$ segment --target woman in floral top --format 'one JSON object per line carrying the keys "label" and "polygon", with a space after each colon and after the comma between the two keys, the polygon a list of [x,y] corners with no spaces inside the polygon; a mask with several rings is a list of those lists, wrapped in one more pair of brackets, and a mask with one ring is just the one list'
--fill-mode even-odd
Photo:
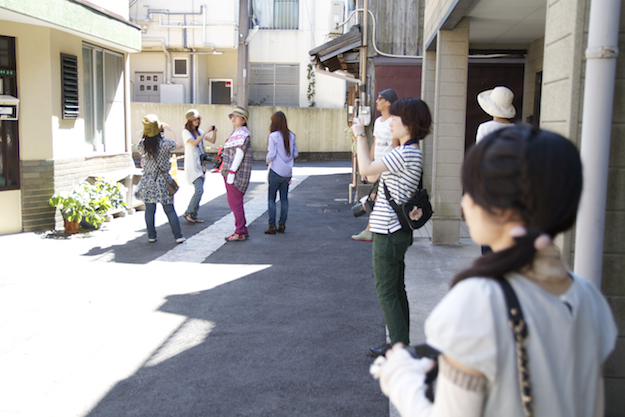
{"label": "woman in floral top", "polygon": [[228,242],[248,240],[248,232],[244,210],[243,198],[249,184],[252,167],[252,155],[250,133],[247,127],[247,121],[249,116],[248,111],[240,107],[235,107],[229,115],[234,128],[233,132],[223,147],[223,160],[221,171],[225,179],[227,196],[228,203],[234,215],[236,230],[231,236],[225,238]]}
{"label": "woman in floral top", "polygon": [[[142,200],[146,205],[145,218],[149,242],[156,242],[157,238],[154,219],[157,203],[162,204],[177,243],[182,243],[186,240],[182,235],[179,220],[173,205],[173,197],[169,193],[166,180],[171,178],[169,174],[171,153],[176,149],[181,149],[182,145],[173,131],[168,125],[159,121],[157,115],[151,114],[143,117],[144,131],[143,137],[138,145],[138,150],[142,158],[143,175],[135,193],[136,198]],[[162,137],[165,129],[171,132],[176,141]]]}

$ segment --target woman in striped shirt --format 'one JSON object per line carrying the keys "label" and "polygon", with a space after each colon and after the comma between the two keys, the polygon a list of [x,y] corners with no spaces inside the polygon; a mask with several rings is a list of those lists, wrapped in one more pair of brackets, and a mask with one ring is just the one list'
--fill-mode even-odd
{"label": "woman in striped shirt", "polygon": [[[380,160],[372,161],[369,154],[363,121],[355,118],[352,128],[357,142],[358,167],[361,175],[367,176],[380,174],[380,191],[386,186],[393,200],[400,204],[407,202],[413,195],[417,188],[422,174],[422,153],[419,147],[419,141],[429,134],[431,126],[431,115],[427,104],[420,99],[409,98],[396,101],[391,107],[391,133],[393,138],[400,140],[400,145]],[[395,212],[387,200],[384,192],[380,192],[370,217],[371,230],[373,234],[373,268],[377,295],[392,344],[385,344],[379,348],[370,348],[370,353],[374,356],[383,355],[391,345],[399,342],[409,345],[409,307],[404,284],[404,256],[407,249],[412,243],[412,232],[403,230]]]}

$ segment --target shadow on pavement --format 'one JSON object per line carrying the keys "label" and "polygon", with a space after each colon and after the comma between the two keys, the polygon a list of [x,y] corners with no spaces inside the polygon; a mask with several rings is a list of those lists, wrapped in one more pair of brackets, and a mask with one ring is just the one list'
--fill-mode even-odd
{"label": "shadow on pavement", "polygon": [[87,416],[388,416],[388,401],[367,371],[372,360],[366,353],[369,346],[383,344],[385,331],[372,276],[370,244],[350,241],[350,235],[364,228],[367,218],[354,219],[345,199],[349,175],[336,175],[328,177],[310,177],[291,193],[286,233],[282,235],[263,235],[267,225],[266,213],[250,226],[250,241],[226,244],[206,260],[205,264],[221,263],[271,265],[265,269],[206,291],[168,296],[159,311],[186,317],[184,323],[151,355],[135,374],[115,385]]}

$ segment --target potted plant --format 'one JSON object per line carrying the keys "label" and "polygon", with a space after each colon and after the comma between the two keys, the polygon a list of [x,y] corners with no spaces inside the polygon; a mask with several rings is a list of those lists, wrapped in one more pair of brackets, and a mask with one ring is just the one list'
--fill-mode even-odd
{"label": "potted plant", "polygon": [[126,208],[123,195],[126,189],[121,183],[107,180],[100,177],[92,181],[88,180],[79,185],[79,191],[85,196],[94,212],[100,221],[96,224],[85,219],[80,223],[83,228],[92,230],[97,229],[108,216],[112,217],[109,212],[118,211]]}
{"label": "potted plant", "polygon": [[123,187],[121,184],[103,180],[102,178],[98,178],[93,184],[86,181],[78,185],[75,189],[70,192],[62,192],[54,194],[49,201],[50,205],[60,210],[64,218],[65,232],[69,234],[77,233],[78,226],[81,222],[89,228],[98,228],[102,223],[107,212],[112,208],[121,208],[125,207],[122,191]]}

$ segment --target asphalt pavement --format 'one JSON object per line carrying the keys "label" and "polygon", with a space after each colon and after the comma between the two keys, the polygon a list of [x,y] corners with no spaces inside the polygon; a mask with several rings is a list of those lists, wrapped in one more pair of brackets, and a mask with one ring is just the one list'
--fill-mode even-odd
{"label": "asphalt pavement", "polygon": [[[365,228],[367,217],[353,218],[348,200],[349,162],[297,163],[289,199],[289,217],[284,234],[267,235],[266,167],[256,165],[245,201],[250,240],[226,243],[223,239],[234,231],[234,221],[226,201],[223,180],[218,174],[208,175],[199,216],[206,223],[190,224],[181,216],[193,191],[183,180],[175,204],[187,242],[176,245],[161,207],[157,208],[158,241],[148,244],[142,212],[114,219],[99,230],[65,237],[61,232],[27,233],[0,237],[0,416],[46,417],[51,416],[386,416],[395,414],[378,385],[367,373],[373,359],[367,355],[368,347],[382,345],[386,339],[385,326],[375,294],[371,261],[371,243],[351,241],[350,236]],[[406,254],[406,281],[411,311],[411,343],[423,342],[423,321],[446,291],[452,275],[479,255],[479,248],[464,237],[458,246],[433,246],[427,238],[417,238]]]}

